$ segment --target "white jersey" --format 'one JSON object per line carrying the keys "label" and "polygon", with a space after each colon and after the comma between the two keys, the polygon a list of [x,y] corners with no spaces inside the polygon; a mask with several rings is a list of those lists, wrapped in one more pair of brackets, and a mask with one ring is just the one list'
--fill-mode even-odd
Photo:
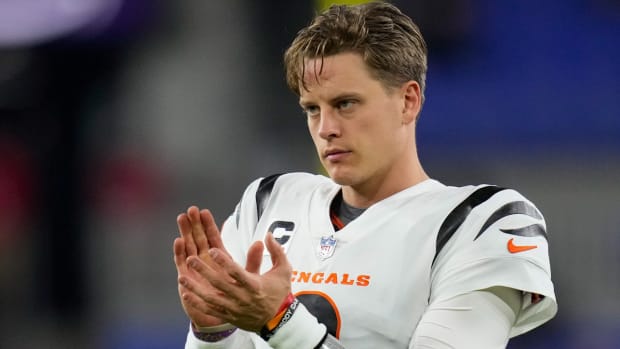
{"label": "white jersey", "polygon": [[[222,232],[224,243],[237,262],[244,266],[247,248],[256,240],[263,240],[269,230],[285,250],[293,268],[292,291],[308,309],[347,348],[408,348],[418,322],[431,302],[494,286],[504,286],[524,291],[524,305],[511,332],[511,337],[527,331],[552,318],[557,308],[551,279],[544,219],[532,203],[513,190],[490,186],[449,187],[430,179],[395,194],[370,206],[357,218],[340,230],[335,230],[330,219],[330,203],[342,187],[324,176],[301,173],[290,173],[254,181],[246,190],[234,214],[225,222]],[[248,334],[257,348],[269,348],[267,344],[254,334]],[[262,266],[263,272],[271,268],[271,261],[266,250]],[[541,302],[530,304],[530,292],[545,296]]]}

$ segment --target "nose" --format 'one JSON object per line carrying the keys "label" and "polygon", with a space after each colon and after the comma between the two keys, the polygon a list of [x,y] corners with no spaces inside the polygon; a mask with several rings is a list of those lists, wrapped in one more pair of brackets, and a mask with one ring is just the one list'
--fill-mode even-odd
{"label": "nose", "polygon": [[327,140],[341,136],[341,127],[340,122],[337,117],[331,110],[327,109],[321,110],[318,133],[320,137]]}

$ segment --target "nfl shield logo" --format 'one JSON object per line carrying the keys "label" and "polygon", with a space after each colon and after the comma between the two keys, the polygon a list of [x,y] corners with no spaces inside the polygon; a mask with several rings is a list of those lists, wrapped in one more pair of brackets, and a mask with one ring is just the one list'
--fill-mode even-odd
{"label": "nfl shield logo", "polygon": [[333,254],[335,250],[337,242],[337,240],[331,235],[332,236],[325,237],[321,237],[320,242],[320,244],[317,250],[317,256],[323,260],[324,260],[331,257]]}

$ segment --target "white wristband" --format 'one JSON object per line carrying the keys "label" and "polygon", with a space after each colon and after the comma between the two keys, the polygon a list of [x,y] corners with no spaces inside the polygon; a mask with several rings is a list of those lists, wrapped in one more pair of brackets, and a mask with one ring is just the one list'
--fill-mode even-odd
{"label": "white wristband", "polygon": [[317,320],[305,307],[301,302],[293,315],[282,327],[278,329],[268,342],[274,349],[283,348],[306,348],[311,349],[316,347],[326,334],[326,329],[325,325],[321,324]]}
{"label": "white wristband", "polygon": [[316,348],[323,349],[345,349],[345,347],[334,337],[330,335],[332,334],[327,334],[320,347]]}

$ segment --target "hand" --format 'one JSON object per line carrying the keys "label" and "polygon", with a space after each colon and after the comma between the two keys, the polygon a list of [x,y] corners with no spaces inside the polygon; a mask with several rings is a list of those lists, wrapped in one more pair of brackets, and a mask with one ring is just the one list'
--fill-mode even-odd
{"label": "hand", "polygon": [[[180,283],[190,292],[186,294],[188,304],[193,307],[207,306],[205,312],[245,330],[257,332],[275,315],[282,302],[291,291],[291,279],[292,269],[281,246],[274,238],[272,234],[268,233],[264,243],[271,255],[273,267],[261,276],[259,273],[263,249],[263,243],[259,241],[253,243],[248,251],[246,269],[243,268],[232,260],[227,252],[219,248],[212,248],[209,252],[213,263],[208,263],[196,256],[190,256],[187,260],[189,269],[200,275],[200,279],[190,274],[182,275],[179,279]],[[214,287],[218,292],[213,292]]]}
{"label": "hand", "polygon": [[[208,251],[211,245],[207,236],[207,232],[212,236],[213,246],[223,247],[219,231],[211,214],[208,210],[204,210],[200,211],[196,206],[191,206],[186,213],[180,214],[177,218],[177,224],[181,237],[174,240],[174,259],[179,279],[184,276],[199,280],[204,284],[203,287],[211,292],[216,292],[217,290],[209,285],[207,281],[203,279],[192,270],[187,268],[187,258],[193,256],[201,259],[204,263],[211,264],[213,263],[208,254]],[[179,283],[178,288],[179,296],[184,310],[195,326],[204,327],[214,326],[226,323],[221,319],[210,315],[204,312],[206,305],[198,303],[191,304],[188,300],[188,290]]]}

